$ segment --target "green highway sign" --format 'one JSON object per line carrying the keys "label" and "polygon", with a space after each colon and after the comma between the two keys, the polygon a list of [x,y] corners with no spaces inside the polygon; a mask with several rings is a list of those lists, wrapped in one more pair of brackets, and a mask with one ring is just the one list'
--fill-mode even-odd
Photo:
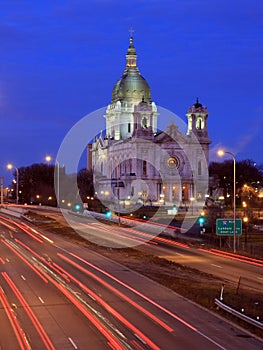
{"label": "green highway sign", "polygon": [[[234,220],[232,219],[217,219],[216,222],[216,234],[222,236],[229,236],[234,235]],[[236,219],[236,235],[242,235],[242,220],[240,219]]]}

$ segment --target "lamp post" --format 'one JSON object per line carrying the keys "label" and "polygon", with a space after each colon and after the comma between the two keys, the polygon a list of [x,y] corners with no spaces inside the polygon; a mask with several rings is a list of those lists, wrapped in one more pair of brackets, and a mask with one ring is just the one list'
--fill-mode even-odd
{"label": "lamp post", "polygon": [[10,170],[14,168],[16,171],[16,204],[18,204],[19,200],[19,191],[18,193],[19,185],[19,172],[17,167],[14,167],[10,162],[7,166],[7,170],[8,169]]}
{"label": "lamp post", "polygon": [[60,172],[59,174],[60,166],[60,165],[58,161],[56,159],[55,163],[57,168],[57,192],[56,190],[57,196],[57,207],[61,206],[60,205],[60,184],[59,180]]}
{"label": "lamp post", "polygon": [[[59,168],[60,166],[58,161],[56,159],[55,164],[55,171],[57,168],[57,186],[56,191],[57,203],[57,207],[59,207],[60,201],[60,191],[59,174]],[[47,162],[51,162],[52,158],[50,155],[47,155],[45,158],[45,159]]]}
{"label": "lamp post", "polygon": [[1,204],[3,204],[3,199],[4,185],[4,177],[1,176],[0,179],[1,185],[0,183],[1,189]]}
{"label": "lamp post", "polygon": [[190,197],[190,199],[192,210],[192,217],[193,215],[194,208],[194,204],[195,198],[194,197]]}
{"label": "lamp post", "polygon": [[234,226],[234,230],[233,237],[234,235],[233,250],[235,254],[236,252],[236,160],[234,154],[228,151],[220,150],[216,153],[221,157],[225,155],[225,154],[229,154],[232,157],[233,161],[233,212]]}

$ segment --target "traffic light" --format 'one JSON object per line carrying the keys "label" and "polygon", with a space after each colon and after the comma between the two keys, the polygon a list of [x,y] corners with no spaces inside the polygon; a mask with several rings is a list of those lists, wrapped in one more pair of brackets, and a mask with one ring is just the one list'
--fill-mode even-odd
{"label": "traffic light", "polygon": [[83,210],[83,204],[79,203],[75,203],[73,207],[73,211],[76,212],[80,213],[81,212],[82,214]]}
{"label": "traffic light", "polygon": [[109,208],[105,208],[105,214],[107,218],[110,218],[112,215],[112,213],[110,209]]}
{"label": "traffic light", "polygon": [[202,216],[198,218],[198,222],[200,226],[203,226],[205,224],[206,220],[203,216]]}

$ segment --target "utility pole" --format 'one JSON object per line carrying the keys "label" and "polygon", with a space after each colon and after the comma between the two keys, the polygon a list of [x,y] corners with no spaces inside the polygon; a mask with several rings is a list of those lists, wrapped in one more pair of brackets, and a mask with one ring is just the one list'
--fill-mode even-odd
{"label": "utility pole", "polygon": [[3,204],[3,198],[4,184],[4,177],[0,177],[0,181],[1,191],[1,204]]}

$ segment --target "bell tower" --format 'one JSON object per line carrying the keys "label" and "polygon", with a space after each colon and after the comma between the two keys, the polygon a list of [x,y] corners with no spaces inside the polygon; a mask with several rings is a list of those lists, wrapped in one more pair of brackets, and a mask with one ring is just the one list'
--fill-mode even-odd
{"label": "bell tower", "polygon": [[197,98],[196,101],[197,102],[192,105],[193,106],[188,108],[188,112],[186,115],[188,119],[188,126],[187,135],[190,136],[195,136],[199,144],[201,145],[206,157],[207,161],[208,161],[209,156],[208,151],[209,153],[209,144],[212,142],[209,140],[208,133],[207,122],[208,114],[207,107],[202,105]]}
{"label": "bell tower", "polygon": [[187,135],[195,134],[196,137],[202,141],[208,140],[207,120],[208,114],[207,107],[203,106],[199,101],[197,97],[196,103],[192,105],[194,106],[188,108],[188,112],[186,115],[188,119],[188,126]]}

